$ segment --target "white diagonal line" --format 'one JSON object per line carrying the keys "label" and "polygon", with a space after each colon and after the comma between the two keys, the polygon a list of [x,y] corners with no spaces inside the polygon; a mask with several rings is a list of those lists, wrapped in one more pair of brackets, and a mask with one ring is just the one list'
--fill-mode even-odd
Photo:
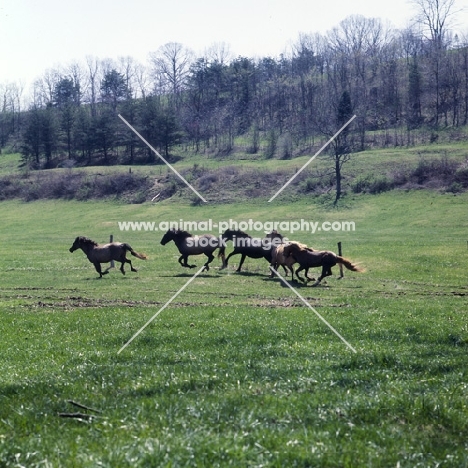
{"label": "white diagonal line", "polygon": [[149,320],[147,322],[137,333],[135,333],[133,337],[119,350],[117,354],[119,354],[139,335],[157,316],[176,298],[194,279],[205,269],[205,265],[198,270],[198,271],[189,281],[170,298],[163,307],[161,307],[155,315]]}
{"label": "white diagonal line", "polygon": [[345,339],[339,332],[320,315],[302,296],[283,278],[274,268],[270,266],[270,269],[279,277],[281,281],[291,289],[301,300],[305,305],[309,308],[334,332],[346,345],[350,349],[355,353],[357,352]]}
{"label": "white diagonal line", "polygon": [[326,143],[301,167],[301,169],[294,174],[276,193],[276,194],[267,201],[270,202],[276,198],[299,174],[327,147],[356,117],[355,115],[349,119]]}
{"label": "white diagonal line", "polygon": [[163,157],[160,154],[138,131],[119,114],[117,115],[137,136],[157,155],[176,175],[196,194],[203,202],[207,203],[207,201],[177,170]]}

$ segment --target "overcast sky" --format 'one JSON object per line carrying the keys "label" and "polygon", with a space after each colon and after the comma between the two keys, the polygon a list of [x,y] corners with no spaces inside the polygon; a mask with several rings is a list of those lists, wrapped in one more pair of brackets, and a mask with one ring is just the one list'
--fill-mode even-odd
{"label": "overcast sky", "polygon": [[[290,44],[296,42],[300,33],[325,33],[349,15],[356,14],[388,20],[396,28],[406,27],[415,12],[409,0],[329,0],[325,1],[303,0],[83,0],[77,1],[57,0],[0,0],[0,85],[10,82],[21,82],[28,86],[48,69],[66,66],[74,62],[84,62],[88,55],[101,59],[130,56],[143,64],[147,63],[148,54],[169,42],[178,42],[200,54],[217,42],[227,44],[234,56],[242,55],[250,58],[271,56],[276,57],[287,49]],[[455,0],[455,7],[464,11],[456,16],[457,29],[464,33],[468,33],[468,0]]]}

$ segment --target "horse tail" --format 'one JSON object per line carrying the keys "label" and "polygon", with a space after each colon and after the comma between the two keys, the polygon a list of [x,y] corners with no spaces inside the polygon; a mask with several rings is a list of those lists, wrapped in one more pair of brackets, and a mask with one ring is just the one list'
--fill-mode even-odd
{"label": "horse tail", "polygon": [[357,265],[357,264],[352,263],[350,260],[343,257],[337,255],[336,258],[336,262],[343,265],[349,270],[357,272],[364,272],[365,270]]}
{"label": "horse tail", "polygon": [[126,250],[130,252],[131,254],[132,255],[140,259],[145,260],[148,258],[147,255],[143,254],[144,253],[139,253],[133,250],[133,249],[130,245],[125,243],[126,244],[123,244]]}

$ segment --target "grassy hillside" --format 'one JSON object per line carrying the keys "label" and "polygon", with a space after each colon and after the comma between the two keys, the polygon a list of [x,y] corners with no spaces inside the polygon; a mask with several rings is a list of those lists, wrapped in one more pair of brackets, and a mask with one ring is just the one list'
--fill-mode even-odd
{"label": "grassy hillside", "polygon": [[[0,466],[346,466],[468,466],[468,395],[466,357],[468,342],[467,282],[468,244],[467,193],[452,194],[423,190],[349,196],[337,210],[308,197],[268,204],[259,198],[240,203],[193,206],[185,199],[129,205],[111,201],[5,201],[0,203],[2,245],[0,299],[1,340],[0,345]],[[345,256],[364,265],[366,273],[345,272],[345,279],[330,278],[320,287],[292,284],[300,294],[358,350],[355,355],[278,279],[268,279],[268,264],[263,260],[246,260],[244,273],[234,273],[239,257],[234,257],[229,269],[220,271],[218,258],[209,272],[200,274],[120,355],[118,351],[196,272],[178,265],[175,244],[160,246],[161,231],[118,231],[118,221],[236,220],[295,221],[302,219],[321,222],[354,221],[354,232],[299,231],[289,236],[317,248],[336,250],[336,242],[342,242]],[[76,235],[86,235],[103,243],[111,235],[149,255],[148,261],[133,260],[140,272],[123,275],[116,269],[101,280],[81,251],[68,252]],[[60,413],[82,413],[81,418],[61,417]],[[70,399],[100,412],[75,407]]]}
{"label": "grassy hillside", "polygon": [[[0,200],[9,199],[35,200],[40,199],[69,199],[84,200],[110,198],[132,203],[140,203],[154,199],[160,200],[172,198],[175,203],[190,201],[196,204],[200,200],[166,165],[77,167],[69,168],[61,167],[44,171],[31,171],[22,166],[20,155],[1,155],[0,160]],[[371,150],[353,154],[343,167],[343,189],[347,197],[363,193],[378,193],[398,188],[408,189],[421,188],[458,193],[468,189],[468,144],[463,140],[451,142],[441,139],[441,143],[409,148],[405,147]],[[235,152],[226,157],[215,157],[210,154],[196,154],[180,149],[173,167],[211,203],[215,204],[233,203],[255,199],[269,200],[279,188],[298,172],[315,155],[309,154],[288,160],[266,159],[260,153],[255,155]],[[307,196],[316,198],[315,203],[329,203],[333,196],[335,186],[333,164],[329,155],[321,154],[308,166],[279,197],[285,203]]]}

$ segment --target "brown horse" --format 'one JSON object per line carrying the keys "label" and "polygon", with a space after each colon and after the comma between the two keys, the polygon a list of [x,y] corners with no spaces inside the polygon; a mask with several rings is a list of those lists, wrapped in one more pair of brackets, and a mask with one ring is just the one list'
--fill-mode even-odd
{"label": "brown horse", "polygon": [[[193,268],[197,265],[188,265],[188,256],[195,255],[205,254],[208,258],[208,259],[204,266],[207,272],[209,269],[209,264],[213,261],[214,257],[213,252],[222,245],[222,240],[211,234],[196,235],[194,236],[186,231],[172,228],[168,230],[163,237],[161,241],[161,245],[166,245],[169,241],[174,241],[181,255],[178,260],[182,267]],[[220,252],[218,256],[222,258],[224,264],[224,255]]]}
{"label": "brown horse", "polygon": [[101,269],[101,263],[107,263],[113,260],[117,261],[121,263],[120,271],[125,275],[124,264],[129,263],[133,272],[137,272],[130,260],[126,258],[126,252],[128,251],[134,256],[140,259],[147,259],[146,255],[134,251],[130,245],[126,243],[114,242],[101,245],[94,241],[84,236],[78,236],[69,250],[72,254],[75,250],[80,249],[85,253],[88,259],[94,266],[96,270],[100,275],[100,278],[109,272],[109,268],[103,272]]}
{"label": "brown horse", "polygon": [[[296,244],[288,244],[284,250],[284,255],[288,257],[290,256],[299,263],[300,267],[296,271],[296,276],[301,280],[305,282],[311,281],[314,279],[307,277],[307,269],[315,267],[322,267],[322,271],[320,276],[316,281],[313,286],[317,286],[324,277],[332,275],[331,268],[337,264],[342,264],[349,270],[359,272],[365,271],[361,268],[347,259],[337,255],[330,251],[312,251],[300,246]],[[306,274],[305,275],[307,279],[300,277],[298,273],[303,270],[306,270]]]}
{"label": "brown horse", "polygon": [[[294,243],[308,250],[313,251],[313,249],[308,247],[304,244],[294,241],[290,241],[287,243],[281,244],[272,249],[271,254],[271,262],[270,266],[274,269],[277,270],[279,266],[282,266],[286,276],[287,276],[287,268],[291,273],[292,280],[294,280],[294,272],[293,265],[297,262],[292,255],[287,256],[284,254],[284,250],[287,245]],[[271,278],[275,276],[272,270],[270,276]],[[307,269],[306,274],[307,276],[308,271]]]}

